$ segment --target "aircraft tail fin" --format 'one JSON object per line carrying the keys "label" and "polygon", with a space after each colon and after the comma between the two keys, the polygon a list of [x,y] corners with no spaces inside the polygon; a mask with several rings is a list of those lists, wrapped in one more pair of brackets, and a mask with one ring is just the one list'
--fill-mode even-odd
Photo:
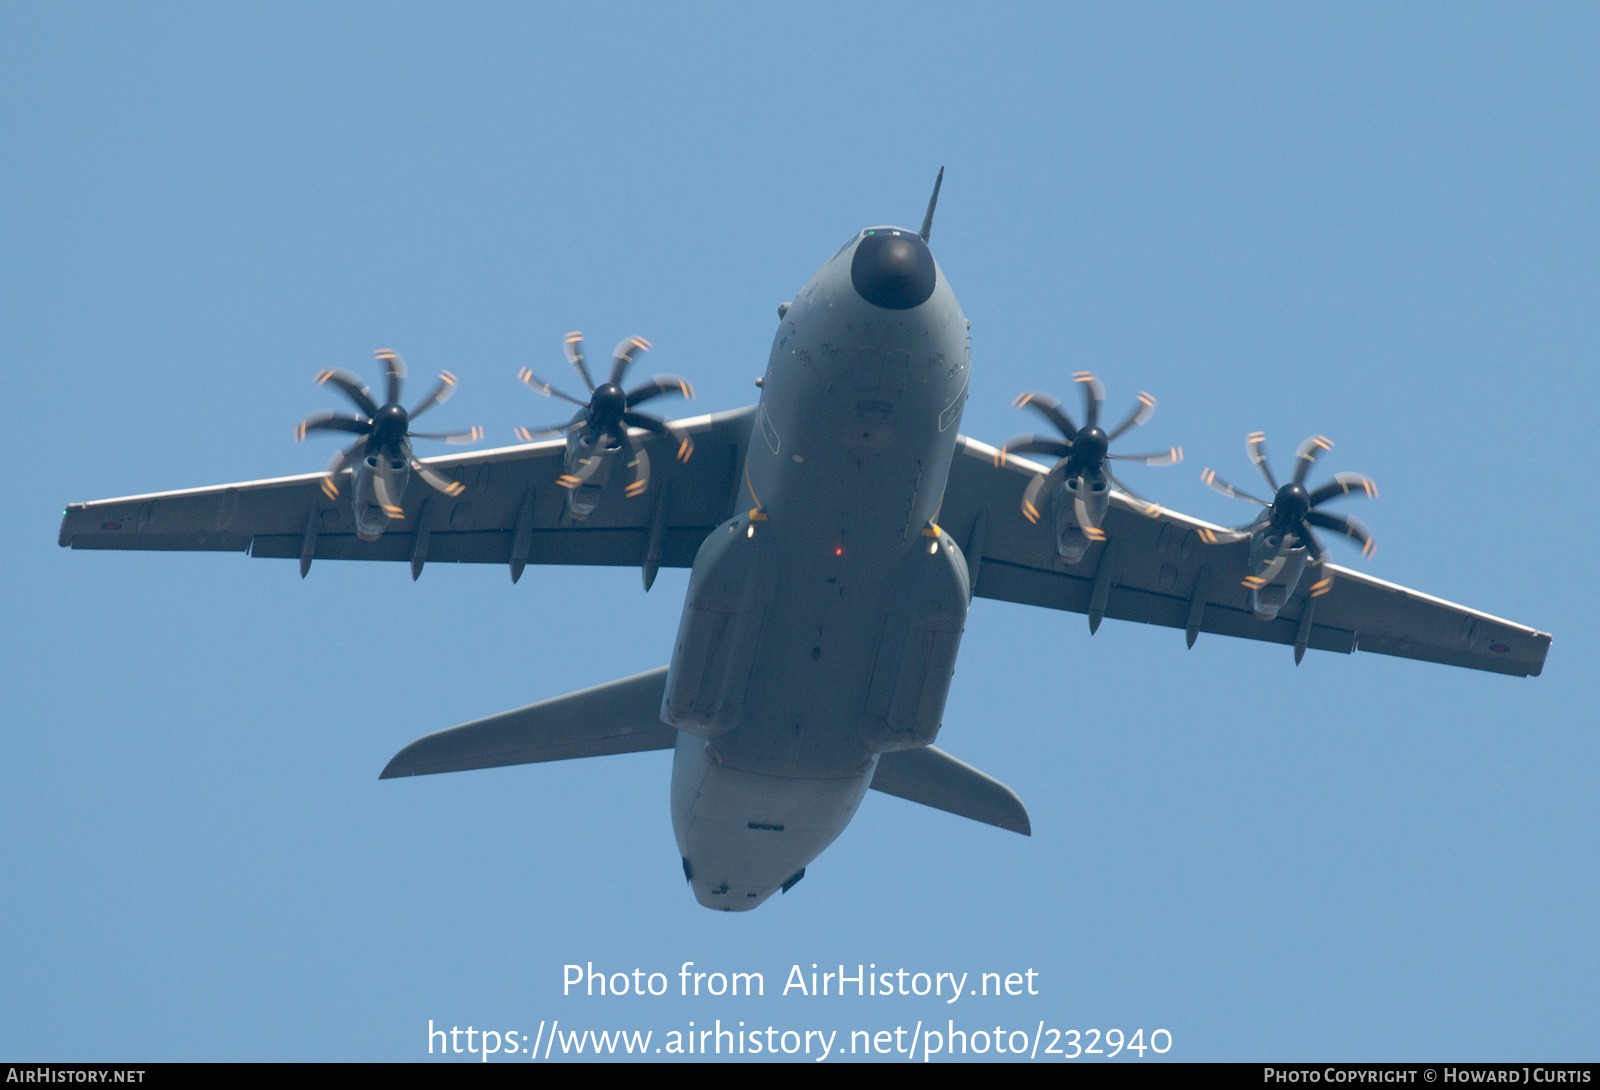
{"label": "aircraft tail fin", "polygon": [[672,748],[678,732],[659,720],[667,668],[662,668],[432,733],[410,743],[393,757],[380,775],[382,779]]}
{"label": "aircraft tail fin", "polygon": [[1023,803],[1014,791],[996,779],[930,745],[916,749],[881,754],[872,784],[872,789],[1025,835],[1031,835],[1031,824]]}

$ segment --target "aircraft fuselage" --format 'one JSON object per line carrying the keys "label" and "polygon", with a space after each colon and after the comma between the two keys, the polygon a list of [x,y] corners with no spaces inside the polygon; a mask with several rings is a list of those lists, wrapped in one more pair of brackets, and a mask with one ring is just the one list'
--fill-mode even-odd
{"label": "aircraft fuselage", "polygon": [[916,232],[877,227],[856,234],[817,272],[784,311],[772,350],[746,458],[741,514],[713,532],[697,555],[663,704],[663,719],[680,730],[672,779],[672,815],[686,874],[700,903],[727,911],[753,908],[794,878],[845,829],[872,779],[878,753],[928,744],[937,732],[970,597],[965,558],[936,524],[970,377],[967,323],[951,290]]}

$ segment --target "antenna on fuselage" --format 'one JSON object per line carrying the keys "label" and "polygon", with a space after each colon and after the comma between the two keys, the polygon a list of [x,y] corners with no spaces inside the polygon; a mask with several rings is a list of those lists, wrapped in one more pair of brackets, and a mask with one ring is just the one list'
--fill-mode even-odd
{"label": "antenna on fuselage", "polygon": [[931,226],[942,181],[944,167],[940,166],[935,185],[919,235],[925,244],[929,241]]}

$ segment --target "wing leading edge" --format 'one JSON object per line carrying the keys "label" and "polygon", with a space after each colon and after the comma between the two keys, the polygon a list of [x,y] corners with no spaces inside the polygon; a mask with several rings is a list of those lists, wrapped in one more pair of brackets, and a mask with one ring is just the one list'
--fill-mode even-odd
{"label": "wing leading edge", "polygon": [[1019,512],[1027,482],[1046,468],[1012,456],[999,466],[995,448],[962,436],[951,470],[939,523],[966,548],[976,596],[1089,614],[1092,629],[1105,616],[1183,629],[1191,641],[1202,631],[1294,646],[1298,655],[1308,648],[1346,653],[1362,650],[1517,676],[1539,675],[1552,640],[1546,633],[1328,563],[1323,568],[1334,577],[1330,593],[1311,599],[1302,585],[1273,620],[1258,620],[1248,605],[1248,591],[1240,584],[1248,572],[1248,541],[1207,543],[1222,528],[1163,509],[1155,519],[1142,514],[1143,505],[1115,493],[1105,524],[1106,542],[1094,544],[1079,563],[1068,566],[1057,557],[1050,518],[1031,524]]}
{"label": "wing leading edge", "polygon": [[559,440],[422,460],[432,470],[464,485],[460,496],[444,497],[414,475],[400,504],[406,514],[373,542],[357,538],[347,489],[335,500],[322,493],[322,473],[68,505],[62,520],[58,544],[76,549],[246,551],[253,557],[300,559],[303,574],[313,559],[411,561],[414,575],[429,561],[509,564],[515,579],[526,564],[644,565],[688,567],[704,537],[732,513],[754,407],[674,422],[677,428],[695,434],[694,455],[687,465],[675,461],[675,446],[642,432],[641,442],[662,444],[648,491],[630,498],[621,487],[608,488],[595,511],[580,523],[566,516],[566,490],[557,483],[564,470],[564,442]]}

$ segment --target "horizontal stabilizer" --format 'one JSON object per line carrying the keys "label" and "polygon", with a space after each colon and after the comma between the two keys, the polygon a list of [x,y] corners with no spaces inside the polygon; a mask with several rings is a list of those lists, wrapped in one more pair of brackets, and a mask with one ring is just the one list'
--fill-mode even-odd
{"label": "horizontal stabilizer", "polygon": [[1017,794],[1004,784],[969,765],[930,745],[921,748],[881,754],[871,785],[872,789],[1025,835],[1031,835],[1031,825],[1025,807]]}
{"label": "horizontal stabilizer", "polygon": [[668,668],[661,668],[443,730],[412,741],[391,759],[379,778],[390,778],[673,748],[678,732],[660,721],[659,715]]}

